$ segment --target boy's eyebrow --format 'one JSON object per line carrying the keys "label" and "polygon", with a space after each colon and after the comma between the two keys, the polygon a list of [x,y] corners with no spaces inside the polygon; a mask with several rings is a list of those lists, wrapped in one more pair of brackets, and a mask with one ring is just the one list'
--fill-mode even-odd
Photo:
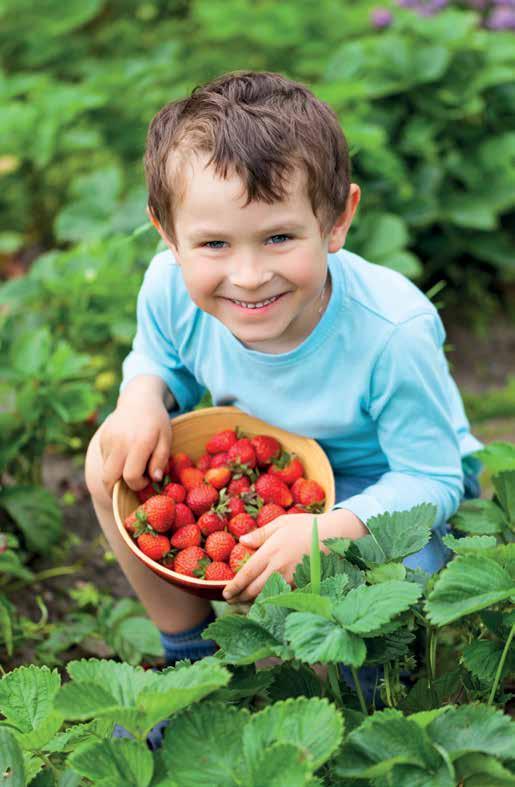
{"label": "boy's eyebrow", "polygon": [[[189,235],[190,240],[196,240],[203,237],[207,237],[216,238],[222,235],[226,237],[230,237],[230,233],[224,231],[219,228],[199,227],[195,227]],[[279,232],[295,232],[300,231],[304,228],[300,224],[296,224],[291,222],[283,222],[285,223],[278,224],[255,233],[257,235],[272,235]]]}

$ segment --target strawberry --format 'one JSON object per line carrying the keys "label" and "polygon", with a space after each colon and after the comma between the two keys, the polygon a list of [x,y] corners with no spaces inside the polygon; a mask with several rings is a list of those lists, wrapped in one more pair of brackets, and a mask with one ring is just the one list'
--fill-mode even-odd
{"label": "strawberry", "polygon": [[193,513],[187,505],[183,503],[176,503],[176,515],[175,522],[173,528],[175,530],[187,525],[195,523],[195,518]]}
{"label": "strawberry", "polygon": [[233,579],[235,575],[233,571],[227,563],[219,561],[214,561],[207,566],[204,576],[205,580],[212,581],[216,580],[220,581]]}
{"label": "strawberry", "polygon": [[288,509],[287,509],[286,513],[289,514],[304,514],[309,513],[304,507],[299,504],[294,504],[293,506]]}
{"label": "strawberry", "polygon": [[285,508],[289,507],[293,502],[293,498],[289,488],[280,478],[267,474],[263,474],[255,481],[255,490],[265,503],[275,503]]}
{"label": "strawberry", "polygon": [[184,549],[177,553],[173,563],[173,570],[178,573],[190,576],[202,576],[208,564],[205,551],[200,546],[192,546]]}
{"label": "strawberry", "polygon": [[186,489],[180,484],[173,482],[169,482],[164,488],[162,494],[163,494],[174,499],[176,503],[183,503],[186,498]]}
{"label": "strawberry", "polygon": [[250,479],[246,476],[241,476],[240,478],[234,479],[231,481],[228,487],[228,493],[233,496],[237,496],[246,491],[250,490]]}
{"label": "strawberry", "polygon": [[221,452],[213,455],[211,462],[211,468],[217,468],[222,466],[224,467],[228,467],[230,462],[227,452]]}
{"label": "strawberry", "polygon": [[316,481],[303,478],[299,478],[293,485],[291,489],[294,501],[306,507],[312,513],[319,513],[323,511],[323,506],[325,499],[325,492],[321,486]]}
{"label": "strawberry", "polygon": [[256,550],[247,547],[240,543],[238,543],[233,549],[229,558],[229,563],[230,567],[235,574],[238,572],[249,559]]}
{"label": "strawberry", "polygon": [[230,518],[239,513],[245,513],[245,502],[239,497],[229,496],[227,489],[221,489],[219,497],[219,501],[213,510],[218,514],[225,517],[226,514]]}
{"label": "strawberry", "polygon": [[205,544],[205,551],[212,560],[226,562],[229,558],[230,554],[236,543],[235,538],[229,533],[225,531],[219,531],[210,534],[207,538]]}
{"label": "strawberry", "polygon": [[141,515],[137,514],[138,518],[145,522],[155,531],[159,533],[167,532],[174,525],[176,506],[175,501],[171,498],[164,495],[156,495],[151,498],[141,505]]}
{"label": "strawberry", "polygon": [[150,533],[144,533],[137,538],[137,545],[143,553],[152,559],[157,561],[163,557],[171,549],[170,541],[166,536]]}
{"label": "strawberry", "polygon": [[300,459],[293,454],[284,451],[279,458],[274,460],[268,471],[269,474],[279,477],[285,483],[290,486],[299,478],[304,476],[305,469]]}
{"label": "strawberry", "polygon": [[187,497],[187,503],[195,515],[198,516],[209,510],[214,505],[217,503],[219,496],[218,490],[214,488],[211,484],[203,483],[189,491]]}
{"label": "strawberry", "polygon": [[248,513],[241,513],[231,518],[227,526],[229,531],[234,537],[238,539],[243,535],[250,532],[256,528],[256,522]]}
{"label": "strawberry", "polygon": [[204,477],[206,482],[210,484],[219,490],[226,486],[231,479],[231,471],[227,467],[221,466],[215,468],[211,468],[207,470]]}
{"label": "strawberry", "polygon": [[236,441],[228,450],[228,454],[231,464],[241,467],[245,466],[246,468],[251,469],[255,468],[257,464],[256,454],[251,442],[248,438],[243,438]]}
{"label": "strawberry", "polygon": [[169,475],[173,481],[179,480],[180,472],[187,467],[193,467],[193,462],[187,454],[183,452],[178,452],[170,457],[165,475]]}
{"label": "strawberry", "polygon": [[231,446],[235,444],[237,440],[237,436],[234,430],[227,429],[219,432],[212,436],[205,445],[206,451],[210,454],[215,454],[228,451]]}
{"label": "strawberry", "polygon": [[260,467],[265,467],[270,464],[273,458],[281,453],[281,445],[277,439],[271,436],[263,435],[259,435],[251,439],[251,443],[255,451],[258,465]]}
{"label": "strawberry", "polygon": [[207,453],[202,455],[196,463],[196,467],[204,473],[210,468],[211,464],[211,456]]}
{"label": "strawberry", "polygon": [[138,525],[139,521],[137,516],[138,508],[127,517],[124,521],[124,528],[128,531],[130,535],[134,535],[137,529],[138,529]]}
{"label": "strawberry", "polygon": [[145,502],[151,497],[156,495],[161,494],[161,490],[159,486],[156,482],[150,482],[142,489],[137,491],[136,493],[140,502],[141,503]]}
{"label": "strawberry", "polygon": [[228,522],[228,521],[225,517],[218,514],[213,511],[207,511],[200,516],[197,523],[203,535],[207,537],[212,533],[219,531],[224,530]]}
{"label": "strawberry", "polygon": [[189,524],[175,531],[170,540],[173,548],[182,549],[192,546],[200,546],[201,540],[201,531],[197,524]]}
{"label": "strawberry", "polygon": [[197,468],[191,467],[187,467],[180,471],[179,476],[181,484],[189,491],[199,485],[203,483],[204,479],[204,473]]}
{"label": "strawberry", "polygon": [[281,506],[274,503],[267,503],[262,507],[257,516],[256,522],[258,527],[262,527],[275,519],[280,516],[286,514],[286,510]]}

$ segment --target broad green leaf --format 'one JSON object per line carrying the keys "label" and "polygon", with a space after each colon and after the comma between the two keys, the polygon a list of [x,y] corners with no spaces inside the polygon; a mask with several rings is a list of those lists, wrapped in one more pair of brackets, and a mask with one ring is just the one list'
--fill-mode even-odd
{"label": "broad green leaf", "polygon": [[287,608],[293,610],[310,612],[331,619],[331,603],[329,599],[320,595],[312,593],[308,593],[303,590],[268,597],[264,603]]}
{"label": "broad green leaf", "polygon": [[20,667],[6,674],[0,682],[0,708],[7,721],[17,728],[20,732],[28,733],[35,729],[46,720],[53,710],[54,706],[54,700],[59,690],[60,678],[57,670],[50,671],[47,667],[37,667],[32,665],[27,667]]}
{"label": "broad green leaf", "polygon": [[313,670],[307,665],[296,662],[285,662],[273,667],[269,672],[273,680],[273,682],[268,689],[268,695],[272,701],[284,700],[294,697],[321,697],[323,692],[320,680]]}
{"label": "broad green leaf", "polygon": [[507,470],[515,470],[515,444],[502,441],[494,441],[481,450],[473,454],[494,474]]}
{"label": "broad green leaf", "polygon": [[291,644],[296,658],[306,663],[313,664],[318,662],[329,663],[342,662],[351,666],[360,667],[364,661],[366,654],[366,648],[363,640],[332,622],[311,613],[296,612],[289,615],[286,622],[286,635]]}
{"label": "broad green leaf", "polygon": [[51,352],[51,337],[49,329],[47,326],[35,331],[28,330],[20,334],[13,343],[10,352],[11,360],[13,368],[28,376],[36,375],[43,370],[47,363]]}
{"label": "broad green leaf", "polygon": [[[0,643],[4,645],[8,656],[11,656],[13,651],[13,626],[11,606],[5,596],[0,595]],[[2,570],[2,563],[0,558],[0,573]]]}
{"label": "broad green leaf", "polygon": [[[321,580],[343,573],[348,573],[346,566],[347,561],[332,553],[326,554],[320,552],[321,570]],[[293,578],[294,584],[299,589],[311,583],[310,568],[310,556],[304,555],[301,563],[297,564]]]}
{"label": "broad green leaf", "polygon": [[152,778],[153,770],[153,757],[145,743],[124,739],[117,740],[91,741],[81,745],[69,756],[67,763],[78,772],[100,787],[148,787]]}
{"label": "broad green leaf", "polygon": [[515,774],[511,772],[500,763],[495,757],[482,754],[472,753],[459,758],[455,763],[456,776],[460,784],[464,784],[468,787],[514,787],[515,783]]}
{"label": "broad green leaf", "polygon": [[426,603],[427,612],[434,625],[440,626],[508,599],[515,593],[514,582],[507,571],[496,561],[483,555],[474,554],[458,555],[441,573]]}
{"label": "broad green leaf", "polygon": [[367,579],[370,584],[377,584],[391,580],[403,581],[406,577],[406,569],[404,565],[400,563],[387,563],[380,565],[378,565],[366,572]]}
{"label": "broad green leaf", "polygon": [[486,500],[477,499],[463,502],[455,515],[451,518],[450,523],[453,528],[472,535],[494,535],[501,532],[505,522],[502,510],[496,503]]}
{"label": "broad green leaf", "polygon": [[197,785],[205,787],[236,787],[244,783],[243,777],[246,770],[243,759],[242,739],[245,726],[250,716],[248,711],[219,703],[205,702],[182,712],[172,719],[165,733],[161,754],[168,773],[172,775],[179,785]]}
{"label": "broad green leaf", "polygon": [[0,575],[8,575],[17,577],[29,581],[33,579],[34,575],[29,569],[25,567],[20,558],[18,553],[8,549],[6,552],[0,553]]}
{"label": "broad green leaf", "polygon": [[467,537],[457,538],[451,534],[450,534],[442,538],[445,545],[457,554],[463,554],[480,551],[483,549],[494,547],[496,546],[496,540],[494,536],[486,535],[469,536]]}
{"label": "broad green leaf", "polygon": [[26,783],[24,761],[22,751],[13,734],[5,728],[0,727],[0,785],[5,785],[5,787],[25,787]]}
{"label": "broad green leaf", "polygon": [[270,746],[259,753],[259,757],[255,763],[249,779],[245,782],[250,787],[268,787],[272,784],[276,787],[302,787],[308,785],[312,772],[309,761],[305,759],[305,752],[290,743],[278,743]]}
{"label": "broad green leaf", "polygon": [[343,731],[343,720],[336,708],[325,699],[292,698],[282,702],[278,702],[253,715],[245,728],[243,736],[243,746],[245,755],[254,771],[262,750],[275,743],[286,743],[299,747],[310,761],[313,770],[317,770],[331,755],[341,743]]}
{"label": "broad green leaf", "polygon": [[291,592],[291,587],[280,573],[274,572],[269,577],[260,593],[256,598],[254,604],[264,601],[270,597],[280,594]]}
{"label": "broad green leaf", "polygon": [[257,671],[253,667],[236,667],[232,672],[230,682],[228,685],[217,690],[210,695],[209,700],[215,702],[225,702],[230,703],[249,698],[253,698],[257,695],[268,695],[268,691],[274,680],[273,673],[274,669],[260,669]]}
{"label": "broad green leaf", "polygon": [[252,663],[260,659],[273,655],[282,656],[287,650],[283,644],[258,623],[247,617],[235,615],[225,615],[209,625],[203,635],[204,638],[215,640],[223,650],[225,662],[243,665]]}
{"label": "broad green leaf", "polygon": [[108,631],[107,641],[121,657],[130,664],[136,664],[140,662],[143,655],[152,656],[162,656],[162,646],[158,629],[152,621],[145,617],[132,616],[123,620],[112,631]]}
{"label": "broad green leaf", "polygon": [[15,486],[11,487],[4,487],[0,492],[0,507],[5,508],[23,532],[29,549],[39,552],[46,552],[49,546],[58,540],[62,531],[62,513],[56,499],[48,490],[38,486]]}
{"label": "broad green leaf", "polygon": [[81,660],[69,662],[67,666],[67,670],[74,683],[88,683],[95,684],[112,696],[118,705],[134,706],[141,691],[146,688],[158,686],[163,677],[163,673],[159,674],[152,671],[107,659],[81,659]]}
{"label": "broad green leaf", "polygon": [[515,531],[515,470],[510,471],[506,471],[494,476],[492,480],[496,492],[508,522]]}
{"label": "broad green leaf", "polygon": [[446,749],[453,758],[468,752],[480,752],[503,758],[511,759],[515,750],[515,724],[511,718],[493,707],[477,703],[453,708],[447,713],[434,720],[428,727],[428,732],[433,742]]}
{"label": "broad green leaf", "polygon": [[435,520],[436,508],[433,504],[424,503],[407,511],[391,513],[387,513],[373,517],[367,521],[367,528],[371,534],[356,540],[353,544],[367,564],[385,563],[390,561],[399,560],[422,549],[429,541],[431,534],[431,528]]}
{"label": "broad green leaf", "polygon": [[322,541],[323,544],[333,553],[341,557],[344,557],[351,543],[351,539],[347,538],[330,538]]}
{"label": "broad green leaf", "polygon": [[[284,634],[284,627],[286,618],[289,612],[284,608],[269,606],[266,601],[272,596],[287,594],[291,591],[291,587],[279,573],[274,572],[268,579],[265,585],[248,612],[248,619],[258,624],[276,640],[283,646],[286,645]],[[286,658],[286,648],[283,652]]]}
{"label": "broad green leaf", "polygon": [[375,631],[401,612],[407,609],[416,602],[421,594],[421,590],[419,586],[413,583],[392,580],[373,586],[362,586],[352,590],[333,608],[333,613],[338,622],[347,629],[357,634],[365,634]]}
{"label": "broad green leaf", "polygon": [[56,700],[56,707],[65,719],[86,720],[108,711],[121,707],[113,695],[100,685],[85,681],[67,683],[62,686]]}
{"label": "broad green leaf", "polygon": [[53,709],[48,716],[31,731],[16,736],[22,747],[25,751],[30,750],[40,751],[48,743],[52,740],[61,727],[63,722],[63,715],[58,711]]}
{"label": "broad green leaf", "polygon": [[366,663],[368,665],[384,664],[386,662],[401,658],[409,653],[409,647],[415,638],[415,634],[404,627],[392,633],[382,636],[376,636],[366,639],[367,654]]}
{"label": "broad green leaf", "polygon": [[[503,644],[499,642],[490,640],[477,640],[464,647],[462,659],[468,670],[480,680],[492,683],[494,679],[500,660],[503,649]],[[509,654],[504,666],[503,675],[509,674],[510,669],[515,668],[515,654],[511,660]]]}

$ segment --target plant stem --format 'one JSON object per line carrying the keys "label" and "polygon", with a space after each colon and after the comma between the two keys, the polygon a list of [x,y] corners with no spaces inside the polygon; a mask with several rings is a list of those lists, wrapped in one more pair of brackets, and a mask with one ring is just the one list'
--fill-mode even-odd
{"label": "plant stem", "polygon": [[362,712],[366,715],[368,715],[368,711],[363,694],[360,682],[357,673],[356,668],[351,666],[351,672],[355,686],[356,692],[358,696],[359,701]]}
{"label": "plant stem", "polygon": [[438,637],[437,631],[433,628],[431,628],[430,633],[429,655],[430,663],[429,663],[431,678],[432,682],[436,677],[436,651],[437,647]]}
{"label": "plant stem", "polygon": [[340,689],[339,680],[339,669],[337,664],[328,664],[328,679],[329,683],[335,702],[338,707],[343,708],[343,701]]}
{"label": "plant stem", "polygon": [[386,694],[387,703],[389,707],[393,707],[390,684],[390,665],[388,661],[384,665],[384,682]]}
{"label": "plant stem", "polygon": [[316,516],[313,521],[312,534],[312,539],[310,561],[310,569],[311,591],[314,594],[320,594],[321,572],[320,548],[318,534],[318,522]]}
{"label": "plant stem", "polygon": [[510,633],[504,647],[496,672],[493,685],[488,700],[488,705],[492,705],[501,678],[502,672],[512,640],[515,634],[515,624],[513,624],[511,628]]}

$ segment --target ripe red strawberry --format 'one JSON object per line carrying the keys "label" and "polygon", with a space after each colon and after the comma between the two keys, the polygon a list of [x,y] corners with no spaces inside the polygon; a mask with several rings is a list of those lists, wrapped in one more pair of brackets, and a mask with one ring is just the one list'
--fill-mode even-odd
{"label": "ripe red strawberry", "polygon": [[221,466],[215,468],[211,468],[207,470],[204,477],[206,482],[210,484],[219,490],[226,486],[231,479],[231,471],[227,467]]}
{"label": "ripe red strawberry", "polygon": [[266,503],[260,510],[257,516],[256,522],[258,527],[262,527],[275,519],[280,516],[286,514],[286,510],[281,506],[274,503]]}
{"label": "ripe red strawberry", "polygon": [[299,478],[293,485],[291,489],[295,502],[307,507],[310,512],[316,513],[323,511],[323,504],[325,500],[325,492],[321,486],[316,481],[303,478]]}
{"label": "ripe red strawberry", "polygon": [[265,503],[275,503],[285,508],[289,507],[293,502],[293,498],[289,488],[280,478],[267,474],[259,476],[255,483],[255,490]]}
{"label": "ripe red strawberry", "polygon": [[305,469],[299,458],[287,452],[283,452],[279,458],[279,459],[273,461],[268,471],[269,474],[278,477],[286,483],[289,487],[299,478],[304,477]]}
{"label": "ripe red strawberry", "polygon": [[238,539],[243,535],[250,532],[256,528],[256,522],[248,513],[241,513],[231,518],[227,526],[229,531],[234,537]]}
{"label": "ripe red strawberry", "polygon": [[222,466],[224,467],[228,467],[230,462],[227,452],[221,452],[213,455],[211,462],[211,468],[217,468]]}
{"label": "ripe red strawberry", "polygon": [[204,473],[197,468],[191,467],[187,467],[180,471],[179,475],[181,484],[189,491],[204,482]]}
{"label": "ripe red strawberry", "polygon": [[259,435],[251,439],[251,443],[255,451],[258,465],[260,467],[265,467],[270,464],[273,458],[279,455],[281,451],[281,445],[277,439],[271,436],[265,435]]}
{"label": "ripe red strawberry", "polygon": [[207,453],[202,455],[196,463],[196,467],[204,473],[211,467],[211,456]]}
{"label": "ripe red strawberry", "polygon": [[137,545],[143,553],[152,559],[157,561],[163,557],[171,549],[170,541],[166,536],[150,533],[144,533],[137,538]]}
{"label": "ripe red strawberry", "polygon": [[304,514],[309,513],[304,507],[299,504],[294,504],[293,506],[288,509],[287,509],[286,513],[289,514]]}
{"label": "ripe red strawberry", "polygon": [[210,484],[204,483],[188,491],[187,503],[195,515],[198,516],[209,510],[213,506],[217,503],[219,495],[218,491]]}
{"label": "ripe red strawberry", "polygon": [[231,518],[237,515],[246,513],[245,504],[243,500],[239,497],[230,497],[228,500],[228,516]]}
{"label": "ripe red strawberry", "polygon": [[226,562],[228,559],[236,543],[235,538],[229,533],[225,531],[219,531],[210,534],[207,538],[205,544],[205,551],[212,560]]}
{"label": "ripe red strawberry", "polygon": [[193,467],[193,462],[187,454],[183,452],[179,452],[174,454],[170,457],[165,475],[169,475],[172,480],[178,481],[180,477],[180,472],[187,467]]}
{"label": "ripe red strawberry", "polygon": [[238,466],[245,466],[250,469],[256,468],[257,460],[256,454],[251,442],[248,438],[243,438],[238,440],[229,448],[228,453],[229,458],[232,463]]}
{"label": "ripe red strawberry", "polygon": [[229,560],[229,564],[232,571],[236,574],[249,559],[256,550],[247,547],[240,543],[238,543],[232,550]]}
{"label": "ripe red strawberry", "polygon": [[192,546],[178,552],[173,563],[173,570],[178,573],[190,576],[202,576],[207,565],[207,557],[205,551],[200,547],[196,546]]}
{"label": "ripe red strawberry", "polygon": [[124,528],[128,531],[130,535],[134,535],[138,527],[139,521],[138,522],[137,511],[140,509],[137,509],[129,515],[124,521]]}
{"label": "ripe red strawberry", "polygon": [[193,513],[187,505],[183,503],[176,503],[176,515],[175,522],[173,528],[175,530],[187,525],[195,523],[195,518]]}
{"label": "ripe red strawberry", "polygon": [[175,501],[171,498],[164,495],[156,495],[141,505],[142,515],[146,518],[146,522],[151,526],[153,530],[159,533],[166,532],[171,529],[174,523],[176,506]]}
{"label": "ripe red strawberry", "polygon": [[183,503],[186,498],[186,491],[185,487],[180,484],[173,482],[169,482],[164,488],[162,494],[163,494],[174,499],[176,503]]}
{"label": "ripe red strawberry", "polygon": [[197,524],[189,524],[175,531],[170,540],[172,547],[179,549],[184,549],[191,546],[199,546],[201,542],[201,531]]}
{"label": "ripe red strawberry", "polygon": [[206,443],[206,451],[211,454],[215,454],[228,451],[231,446],[235,444],[237,440],[237,436],[234,430],[227,429],[219,432],[212,436]]}
{"label": "ripe red strawberry", "polygon": [[212,511],[208,511],[200,516],[197,523],[203,535],[207,537],[212,533],[219,531],[224,530],[228,522],[227,518]]}
{"label": "ripe red strawberry", "polygon": [[246,476],[242,476],[239,478],[234,478],[230,483],[228,487],[228,493],[232,496],[237,496],[244,492],[248,491],[250,488],[250,479]]}
{"label": "ripe red strawberry", "polygon": [[227,563],[219,561],[214,561],[207,566],[204,577],[205,580],[215,581],[213,580],[222,581],[226,581],[233,579],[235,575],[233,571]]}
{"label": "ripe red strawberry", "polygon": [[149,499],[153,496],[161,494],[161,490],[159,486],[156,482],[150,482],[142,489],[137,491],[136,493],[140,502],[142,503]]}

